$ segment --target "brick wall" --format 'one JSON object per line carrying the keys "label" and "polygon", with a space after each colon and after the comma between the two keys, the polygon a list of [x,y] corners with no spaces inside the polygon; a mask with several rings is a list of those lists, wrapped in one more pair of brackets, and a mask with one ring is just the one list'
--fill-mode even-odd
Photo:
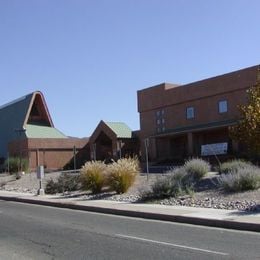
{"label": "brick wall", "polygon": [[[256,84],[257,75],[259,66],[255,66],[219,76],[180,86],[172,84],[165,83],[152,87],[138,91],[138,110],[140,114],[140,128],[141,150],[144,155],[144,138],[151,137],[149,150],[151,157],[155,159],[158,155],[157,146],[161,155],[169,154],[169,145],[167,141],[163,140],[159,142],[151,139],[157,138],[158,135],[173,131],[179,128],[189,127],[191,132],[193,132],[192,128],[200,125],[218,122],[229,122],[237,120],[240,116],[237,105],[246,103],[246,90],[250,87]],[[219,113],[218,107],[219,101],[227,100],[227,112]],[[187,107],[194,107],[194,118],[187,120],[186,113]],[[228,138],[227,126],[219,132],[225,133],[224,139]],[[184,139],[187,139],[187,133],[184,133]]]}
{"label": "brick wall", "polygon": [[35,139],[27,139],[10,142],[8,147],[10,156],[20,156],[20,150],[22,153],[22,157],[25,157],[29,159],[29,168],[34,171],[38,165],[44,165],[47,170],[62,169],[73,157],[74,153],[73,148],[76,147],[77,152],[81,150],[87,145],[88,139],[69,138],[67,139]]}

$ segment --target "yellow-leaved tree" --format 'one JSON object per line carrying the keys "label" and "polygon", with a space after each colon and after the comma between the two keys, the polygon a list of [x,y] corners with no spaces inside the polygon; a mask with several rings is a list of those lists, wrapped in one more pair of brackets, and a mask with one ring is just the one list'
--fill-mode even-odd
{"label": "yellow-leaved tree", "polygon": [[257,157],[254,159],[260,160],[260,83],[258,80],[258,83],[247,91],[247,97],[248,101],[246,105],[241,105],[238,107],[242,118],[235,126],[231,127],[230,132],[231,138],[235,140],[246,144],[252,156]]}

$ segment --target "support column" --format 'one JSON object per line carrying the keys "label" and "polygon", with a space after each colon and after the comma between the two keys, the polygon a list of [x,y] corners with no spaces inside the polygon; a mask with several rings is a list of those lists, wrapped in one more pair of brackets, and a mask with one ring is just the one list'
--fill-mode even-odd
{"label": "support column", "polygon": [[193,133],[191,132],[187,134],[188,144],[188,156],[192,156],[193,154]]}
{"label": "support column", "polygon": [[235,155],[236,154],[239,152],[239,146],[238,142],[232,139],[232,151]]}
{"label": "support column", "polygon": [[119,159],[117,153],[118,149],[117,151],[118,144],[117,139],[113,139],[115,140],[112,140],[112,157],[115,159]]}

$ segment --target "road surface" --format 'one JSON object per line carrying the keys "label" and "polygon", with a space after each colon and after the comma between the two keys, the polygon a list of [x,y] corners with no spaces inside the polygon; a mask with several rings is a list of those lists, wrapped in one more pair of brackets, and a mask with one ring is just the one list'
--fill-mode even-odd
{"label": "road surface", "polygon": [[178,259],[260,259],[260,233],[236,231],[183,224],[149,220],[101,214],[65,209],[3,201],[0,200],[0,259],[71,259]]}

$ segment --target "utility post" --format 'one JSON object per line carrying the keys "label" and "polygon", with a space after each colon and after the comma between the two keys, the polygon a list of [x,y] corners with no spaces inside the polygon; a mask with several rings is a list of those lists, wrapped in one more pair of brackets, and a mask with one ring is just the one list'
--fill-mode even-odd
{"label": "utility post", "polygon": [[145,146],[146,161],[146,166],[147,180],[148,182],[149,168],[149,158],[148,154],[149,142],[149,138],[145,138],[144,142]]}

